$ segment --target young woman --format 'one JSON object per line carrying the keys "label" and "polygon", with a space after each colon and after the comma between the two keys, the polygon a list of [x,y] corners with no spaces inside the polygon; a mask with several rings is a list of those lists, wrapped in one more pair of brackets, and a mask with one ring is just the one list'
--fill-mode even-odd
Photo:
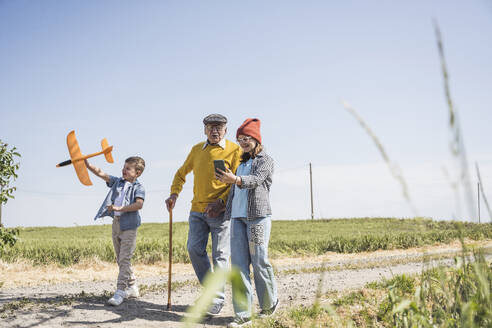
{"label": "young woman", "polygon": [[253,117],[253,119],[246,119],[238,129],[236,134],[237,140],[243,151],[241,162],[234,175],[230,170],[220,172],[215,175],[222,182],[233,184],[226,206],[225,219],[231,219],[231,264],[240,270],[242,281],[246,287],[244,296],[247,300],[247,304],[241,304],[236,300],[238,291],[233,290],[233,304],[236,317],[229,327],[238,327],[251,324],[252,308],[252,289],[249,266],[252,264],[257,295],[261,309],[260,317],[273,314],[278,306],[277,288],[272,266],[268,259],[268,246],[271,228],[271,211],[269,195],[273,172],[273,160],[265,151],[261,143],[260,120]]}

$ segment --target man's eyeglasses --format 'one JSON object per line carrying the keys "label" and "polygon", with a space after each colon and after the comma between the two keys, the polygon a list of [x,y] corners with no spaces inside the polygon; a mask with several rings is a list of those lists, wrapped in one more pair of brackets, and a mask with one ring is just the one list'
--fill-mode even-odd
{"label": "man's eyeglasses", "polygon": [[224,129],[225,125],[207,125],[206,127],[209,131],[213,131],[214,130],[218,132],[220,132]]}
{"label": "man's eyeglasses", "polygon": [[249,136],[247,136],[245,137],[237,138],[237,142],[239,143],[243,143],[248,142],[253,138]]}

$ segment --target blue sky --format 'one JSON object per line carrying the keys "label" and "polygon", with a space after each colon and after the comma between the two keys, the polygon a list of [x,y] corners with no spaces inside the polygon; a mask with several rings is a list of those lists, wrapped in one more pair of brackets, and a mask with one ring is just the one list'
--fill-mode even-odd
{"label": "blue sky", "polygon": [[[17,147],[22,154],[16,197],[3,207],[3,223],[8,226],[28,226],[49,225],[64,226],[93,224],[92,219],[107,191],[103,183],[93,176],[94,186],[86,187],[79,183],[72,167],[56,168],[55,164],[68,158],[65,139],[70,130],[75,130],[83,153],[98,152],[100,140],[105,136],[114,147],[115,164],[107,164],[102,157],[92,161],[112,175],[119,175],[126,156],[141,155],[148,164],[141,180],[148,191],[143,213],[144,222],[168,220],[163,205],[175,171],[184,160],[192,145],[204,139],[202,117],[217,111],[229,118],[228,138],[234,141],[236,129],[246,117],[261,118],[264,145],[276,161],[272,199],[273,219],[301,219],[310,217],[308,162],[313,162],[315,217],[412,216],[398,183],[392,177],[372,141],[342,105],[341,100],[347,100],[368,123],[380,139],[391,159],[400,165],[420,215],[443,219],[464,216],[442,168],[446,167],[453,179],[458,175],[449,151],[448,116],[432,19],[436,19],[442,31],[453,99],[459,111],[472,180],[475,185],[474,161],[479,163],[486,192],[492,195],[492,155],[490,151],[492,112],[492,3],[488,1],[418,1],[406,2],[378,1],[272,1],[266,2],[182,1],[0,1],[0,139]],[[176,219],[185,220],[190,207],[192,180],[191,174],[176,207]],[[111,222],[107,218],[95,224]]]}

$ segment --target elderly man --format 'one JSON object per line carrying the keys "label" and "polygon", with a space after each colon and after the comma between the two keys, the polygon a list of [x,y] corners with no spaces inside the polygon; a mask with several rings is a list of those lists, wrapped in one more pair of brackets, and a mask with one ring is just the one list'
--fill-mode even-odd
{"label": "elderly man", "polygon": [[[240,162],[241,150],[237,144],[225,139],[227,118],[219,114],[211,114],[204,118],[204,129],[207,140],[193,146],[183,165],[176,172],[171,188],[171,196],[165,200],[168,211],[174,208],[178,196],[182,189],[187,174],[193,171],[194,177],[193,197],[191,210],[189,218],[189,228],[187,248],[193,267],[201,284],[207,273],[212,270],[206,249],[210,232],[212,241],[212,257],[214,265],[214,269],[219,268],[227,269],[230,252],[230,235],[229,231],[230,221],[224,219],[224,212],[229,192],[230,186],[215,179],[214,160],[224,160],[226,167],[235,172]],[[217,315],[222,309],[224,302],[224,294],[223,290],[217,294],[211,307],[207,313],[211,315]]]}

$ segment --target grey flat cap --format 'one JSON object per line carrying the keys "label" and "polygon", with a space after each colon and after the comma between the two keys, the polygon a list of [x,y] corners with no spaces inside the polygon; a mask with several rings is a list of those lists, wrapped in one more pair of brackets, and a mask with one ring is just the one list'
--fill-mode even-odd
{"label": "grey flat cap", "polygon": [[226,124],[227,122],[227,118],[224,116],[220,114],[210,114],[203,119],[203,123],[206,125],[215,123],[216,124]]}

